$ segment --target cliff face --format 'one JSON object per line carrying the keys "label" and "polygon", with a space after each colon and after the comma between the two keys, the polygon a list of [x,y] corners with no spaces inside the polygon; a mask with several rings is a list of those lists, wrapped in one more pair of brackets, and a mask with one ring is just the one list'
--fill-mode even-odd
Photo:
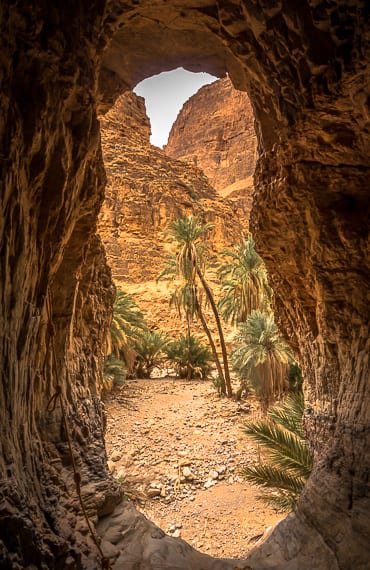
{"label": "cliff face", "polygon": [[162,151],[149,143],[150,127],[146,114],[144,100],[129,91],[120,97],[113,108],[100,120],[103,154],[107,178],[106,197],[100,214],[99,231],[103,239],[114,278],[118,281],[141,283],[157,277],[165,255],[165,238],[164,231],[170,221],[189,214],[198,215],[206,222],[211,222],[214,226],[210,233],[210,239],[218,249],[226,247],[240,236],[244,225],[232,202],[219,197],[200,169],[169,157]]}
{"label": "cliff face", "polygon": [[[58,390],[63,396],[82,486],[93,520],[112,511],[118,494],[107,477],[99,390],[101,347],[111,311],[112,293],[108,269],[94,232],[105,185],[96,111],[108,107],[121,91],[150,75],[179,66],[207,71],[221,77],[228,71],[235,86],[247,89],[254,107],[260,155],[255,178],[256,193],[251,226],[272,278],[282,327],[303,364],[306,381],[306,429],[316,459],[313,473],[296,509],[243,563],[214,560],[194,552],[178,539],[169,540],[130,509],[122,520],[119,551],[115,568],[205,568],[214,570],[244,565],[257,570],[270,565],[277,569],[367,570],[369,558],[370,461],[369,314],[368,284],[370,280],[368,183],[370,171],[370,38],[368,2],[353,0],[273,3],[263,0],[253,2],[135,1],[82,2],[55,5],[22,0],[0,4],[0,158],[1,162],[0,225],[0,409],[1,423],[0,490],[0,557],[2,568],[96,568],[98,555],[82,521],[72,484],[73,477],[59,405],[54,411],[48,400]],[[51,292],[54,327],[48,327],[47,291]],[[47,348],[52,331],[56,349],[55,365]]]}
{"label": "cliff face", "polygon": [[203,170],[212,185],[221,196],[230,198],[239,205],[241,215],[249,215],[252,203],[253,179],[257,156],[257,140],[254,128],[254,114],[247,94],[234,88],[229,78],[226,77],[203,87],[184,104],[171,130],[167,145],[163,148],[169,156],[194,164]]}

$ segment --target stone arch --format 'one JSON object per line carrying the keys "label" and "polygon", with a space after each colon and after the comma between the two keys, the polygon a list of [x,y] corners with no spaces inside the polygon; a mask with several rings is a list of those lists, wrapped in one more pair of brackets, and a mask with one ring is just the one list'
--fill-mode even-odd
{"label": "stone arch", "polygon": [[[298,3],[188,1],[168,2],[164,0],[103,4],[80,1],[69,7],[29,6],[27,1],[1,7],[2,89],[0,112],[2,170],[0,315],[2,324],[0,409],[3,420],[2,435],[0,524],[0,553],[5,567],[35,565],[40,567],[97,567],[87,537],[82,534],[72,504],[72,479],[60,416],[44,412],[53,390],[45,299],[48,288],[52,291],[58,365],[81,474],[90,483],[84,487],[92,517],[107,515],[119,499],[119,491],[108,483],[102,432],[102,413],[98,395],[102,354],[101,350],[113,293],[102,250],[93,230],[105,186],[95,108],[98,100],[104,110],[118,94],[151,73],[181,64],[221,75],[228,70],[236,87],[248,90],[255,109],[260,155],[255,177],[257,190],[252,221],[255,235],[272,275],[280,324],[292,346],[300,355],[308,385],[306,427],[316,458],[315,470],[296,511],[280,524],[265,543],[248,558],[247,567],[258,569],[271,563],[273,568],[367,568],[369,553],[369,395],[368,372],[369,336],[368,178],[369,172],[369,9],[362,0]],[[198,563],[213,569],[228,565],[201,559]],[[188,566],[197,567],[198,559],[189,557]],[[150,568],[150,561],[142,561],[142,568]]]}

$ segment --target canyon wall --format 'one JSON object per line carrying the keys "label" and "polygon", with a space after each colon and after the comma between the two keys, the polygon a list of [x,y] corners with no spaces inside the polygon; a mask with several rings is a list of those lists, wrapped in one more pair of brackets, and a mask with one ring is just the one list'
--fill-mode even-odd
{"label": "canyon wall", "polygon": [[232,202],[219,197],[200,169],[169,157],[160,149],[149,143],[150,127],[145,108],[144,100],[133,93],[129,92],[122,95],[111,110],[100,119],[103,155],[107,178],[106,193],[100,216],[99,231],[106,247],[107,255],[115,280],[140,283],[157,278],[166,255],[166,237],[164,233],[171,221],[190,214],[200,216],[202,220],[214,224],[208,239],[216,251],[231,245],[241,234],[248,224],[238,213]]}
{"label": "canyon wall", "polygon": [[[280,325],[303,365],[307,391],[306,429],[315,457],[314,471],[295,511],[243,563],[206,560],[181,542],[165,539],[158,529],[127,515],[128,527],[120,534],[121,562],[115,568],[173,568],[175,559],[179,568],[244,568],[368,570],[369,554],[370,393],[369,388],[369,208],[368,191],[370,144],[369,5],[361,0],[271,3],[267,0],[252,2],[179,1],[168,3],[163,0],[86,2],[59,5],[21,1],[0,4],[1,47],[0,146],[1,171],[0,280],[1,368],[0,557],[3,568],[97,568],[97,555],[78,508],[60,407],[48,411],[48,402],[60,385],[82,484],[93,520],[110,513],[120,496],[107,476],[104,451],[102,411],[99,396],[101,350],[113,298],[108,268],[94,232],[105,185],[96,109],[106,110],[122,91],[150,75],[179,66],[223,76],[228,72],[235,87],[247,90],[255,113],[260,156],[256,171],[252,229],[274,285]],[[55,331],[56,363],[52,364],[48,338]],[[52,329],[47,309],[48,290],[52,292]]]}
{"label": "canyon wall", "polygon": [[102,347],[111,315],[114,290],[101,242],[95,234],[97,216],[103,197],[105,177],[101,155],[98,123],[95,111],[95,68],[97,64],[90,41],[96,42],[101,14],[62,10],[24,2],[17,5],[3,3],[0,8],[1,42],[0,155],[1,159],[0,278],[0,405],[1,427],[0,482],[0,568],[96,568],[100,559],[89,534],[78,501],[66,429],[68,425],[76,470],[79,474],[87,511],[93,521],[112,510],[119,501],[121,492],[109,477],[105,458],[103,409],[100,399],[103,354]]}
{"label": "canyon wall", "polygon": [[[144,314],[149,326],[161,329],[176,336],[183,326],[176,307],[169,307],[170,289],[166,281],[155,282],[164,267],[169,248],[165,232],[171,221],[190,214],[197,216],[214,227],[207,233],[210,255],[231,246],[248,228],[248,217],[242,215],[235,202],[219,196],[202,171],[195,166],[170,157],[160,149],[150,144],[150,126],[143,99],[130,91],[119,97],[112,109],[100,119],[103,155],[107,179],[106,194],[99,218],[98,230],[105,245],[108,261],[116,284],[134,297]],[[209,308],[205,308],[211,332],[216,328]],[[218,286],[213,274],[207,276],[213,288]],[[198,333],[204,334],[200,323],[194,327]]]}
{"label": "canyon wall", "polygon": [[221,196],[230,198],[238,207],[241,216],[249,216],[252,204],[253,178],[257,157],[257,140],[254,129],[254,114],[247,94],[234,88],[230,79],[226,77],[203,87],[184,104],[170,132],[167,145],[163,148],[168,155],[195,165],[202,169],[212,185]]}

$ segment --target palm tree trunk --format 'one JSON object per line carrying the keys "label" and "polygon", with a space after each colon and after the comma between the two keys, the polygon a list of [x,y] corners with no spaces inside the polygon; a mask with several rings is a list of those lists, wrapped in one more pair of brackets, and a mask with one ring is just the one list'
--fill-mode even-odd
{"label": "palm tree trunk", "polygon": [[209,301],[214,314],[218,331],[221,346],[224,368],[224,376],[226,385],[226,389],[228,397],[232,397],[232,391],[230,375],[228,363],[227,351],[220,319],[211,289],[209,287],[199,267],[197,267],[197,273],[200,280],[205,291],[207,297]]}
{"label": "palm tree trunk", "polygon": [[207,324],[203,313],[200,305],[198,302],[197,309],[197,313],[199,317],[204,330],[208,338],[215,361],[220,381],[220,390],[222,394],[226,394],[226,387],[224,375],[221,365],[213,338]]}
{"label": "palm tree trunk", "polygon": [[188,354],[187,373],[187,380],[191,380],[192,376],[192,368],[190,364],[190,344],[191,332],[190,317],[188,311],[186,316],[187,320],[187,342]]}

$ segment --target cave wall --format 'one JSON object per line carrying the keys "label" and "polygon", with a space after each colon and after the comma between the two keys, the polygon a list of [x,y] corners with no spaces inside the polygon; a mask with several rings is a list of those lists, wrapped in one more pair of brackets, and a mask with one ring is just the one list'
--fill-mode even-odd
{"label": "cave wall", "polygon": [[[368,203],[370,98],[369,63],[369,6],[364,0],[244,1],[185,0],[168,3],[163,0],[88,2],[81,0],[58,7],[42,2],[2,3],[0,7],[1,39],[0,158],[1,162],[0,283],[1,362],[0,559],[4,568],[26,567],[59,568],[97,567],[96,555],[77,507],[59,406],[52,414],[46,410],[55,379],[48,343],[46,294],[51,291],[59,376],[91,518],[111,512],[119,494],[107,477],[103,441],[103,423],[99,392],[101,377],[102,344],[110,315],[113,292],[101,247],[93,234],[105,186],[96,113],[107,109],[120,92],[147,76],[179,65],[223,76],[227,70],[236,88],[247,89],[255,112],[260,155],[255,178],[256,190],[252,224],[258,248],[266,261],[275,291],[280,325],[303,365],[307,384],[306,429],[316,458],[315,470],[294,514],[289,516],[247,560],[248,568],[368,569],[370,441],[369,362],[369,300]],[[139,568],[153,568],[143,557]]]}
{"label": "cave wall", "polygon": [[[1,126],[0,319],[0,405],[1,427],[0,488],[0,568],[22,568],[34,564],[39,568],[68,568],[90,559],[96,564],[96,552],[89,542],[76,497],[59,403],[53,411],[47,411],[47,403],[54,393],[57,380],[51,352],[46,299],[50,291],[58,374],[78,468],[81,474],[92,518],[106,502],[99,486],[107,475],[103,437],[103,412],[100,398],[102,343],[108,324],[114,292],[102,245],[94,234],[97,216],[103,196],[105,176],[101,157],[99,127],[94,106],[96,61],[90,43],[97,40],[95,27],[100,15],[80,5],[74,9],[57,10],[51,3],[2,3],[0,10],[1,34],[0,72],[1,76],[0,122]],[[106,498],[119,494],[113,485]]]}

